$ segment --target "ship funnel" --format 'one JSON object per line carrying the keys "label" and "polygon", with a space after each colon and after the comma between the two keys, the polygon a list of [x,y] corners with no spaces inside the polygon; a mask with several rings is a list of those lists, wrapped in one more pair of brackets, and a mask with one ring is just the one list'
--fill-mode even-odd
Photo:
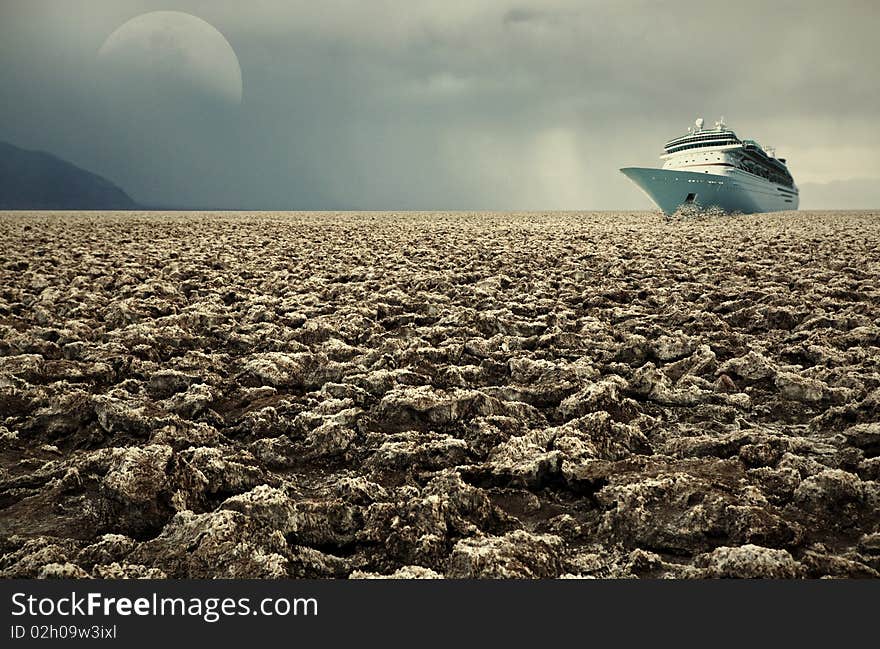
{"label": "ship funnel", "polygon": [[695,120],[696,131],[702,130],[702,129],[704,122],[703,117],[700,117]]}

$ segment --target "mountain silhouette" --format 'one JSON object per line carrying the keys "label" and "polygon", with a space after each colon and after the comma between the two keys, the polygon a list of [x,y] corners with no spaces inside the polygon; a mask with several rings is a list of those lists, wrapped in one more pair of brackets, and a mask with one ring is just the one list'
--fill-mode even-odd
{"label": "mountain silhouette", "polygon": [[71,209],[114,210],[136,209],[138,205],[118,186],[104,178],[47,153],[22,149],[0,141],[0,209],[67,210]]}

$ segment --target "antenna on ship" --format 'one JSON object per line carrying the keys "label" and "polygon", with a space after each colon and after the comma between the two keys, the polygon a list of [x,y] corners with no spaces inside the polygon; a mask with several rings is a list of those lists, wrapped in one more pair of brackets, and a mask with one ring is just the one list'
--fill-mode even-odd
{"label": "antenna on ship", "polygon": [[724,119],[723,115],[718,122],[716,120],[715,125],[718,131],[724,130],[725,126]]}
{"label": "antenna on ship", "polygon": [[704,123],[704,121],[702,117],[698,117],[695,121],[696,131],[701,131]]}

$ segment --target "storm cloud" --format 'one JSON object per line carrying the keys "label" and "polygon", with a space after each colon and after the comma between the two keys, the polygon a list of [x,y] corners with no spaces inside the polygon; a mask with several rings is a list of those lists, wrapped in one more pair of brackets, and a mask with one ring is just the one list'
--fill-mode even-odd
{"label": "storm cloud", "polygon": [[[621,166],[655,164],[664,141],[683,132],[701,114],[709,124],[722,115],[737,133],[776,147],[802,189],[802,208],[880,207],[880,86],[876,82],[880,9],[875,2],[668,2],[485,1],[468,3],[335,0],[317,3],[285,0],[152,2],[146,0],[2,0],[0,7],[0,139],[23,147],[46,150],[114,180],[143,204],[236,209],[646,209],[652,204],[617,171]],[[124,100],[144,89],[117,84],[109,91],[96,55],[106,37],[129,18],[157,9],[174,9],[198,16],[221,30],[239,57],[244,88],[240,107],[161,105],[154,110],[134,110]]]}

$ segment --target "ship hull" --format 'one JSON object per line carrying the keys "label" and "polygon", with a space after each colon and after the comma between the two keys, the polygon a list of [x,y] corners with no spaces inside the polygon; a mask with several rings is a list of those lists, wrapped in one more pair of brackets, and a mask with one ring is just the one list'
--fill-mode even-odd
{"label": "ship hull", "polygon": [[749,213],[794,210],[798,208],[798,194],[791,189],[738,170],[732,170],[728,175],[650,168],[628,167],[620,170],[646,193],[653,202],[666,214],[671,215],[682,206],[691,205],[700,208],[716,208],[728,213]]}

